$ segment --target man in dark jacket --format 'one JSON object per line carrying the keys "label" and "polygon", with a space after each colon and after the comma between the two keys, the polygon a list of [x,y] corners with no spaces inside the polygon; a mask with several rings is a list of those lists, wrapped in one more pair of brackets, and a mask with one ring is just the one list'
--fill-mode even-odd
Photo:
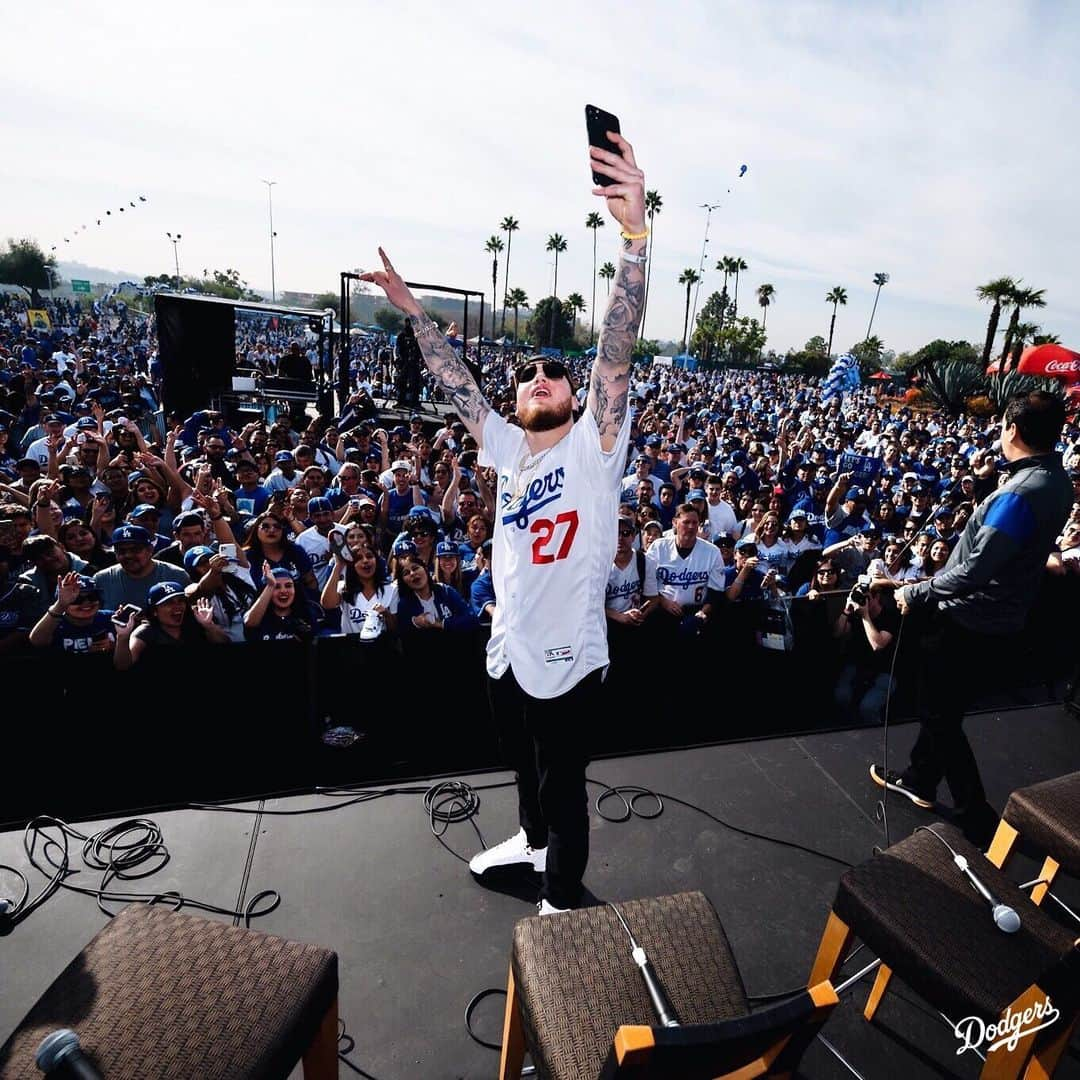
{"label": "man in dark jacket", "polygon": [[962,829],[971,841],[981,846],[990,840],[999,815],[988,805],[973,752],[962,728],[964,710],[977,691],[988,663],[1006,659],[1012,638],[1022,630],[1050,553],[1071,508],[1073,491],[1059,454],[1053,452],[1066,418],[1062,399],[1041,390],[1016,396],[1007,406],[1002,421],[1001,446],[1009,479],[976,508],[944,568],[931,579],[899,588],[895,596],[901,615],[935,606],[942,637],[927,659],[920,730],[907,768],[901,775],[874,763],[870,769],[874,783],[902,794],[922,808],[932,807],[940,780],[947,780]]}

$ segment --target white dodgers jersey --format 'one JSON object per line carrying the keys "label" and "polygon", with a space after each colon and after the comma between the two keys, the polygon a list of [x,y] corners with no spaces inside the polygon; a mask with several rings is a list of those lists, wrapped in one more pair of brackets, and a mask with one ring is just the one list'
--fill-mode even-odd
{"label": "white dodgers jersey", "polygon": [[722,557],[715,546],[699,538],[685,559],[679,556],[675,536],[664,536],[653,542],[646,554],[645,596],[664,596],[688,608],[698,609],[706,602],[709,588],[719,592],[725,590]]}
{"label": "white dodgers jersey", "polygon": [[524,431],[491,411],[484,424],[480,462],[498,470],[492,574],[498,602],[487,652],[487,672],[493,678],[501,678],[509,667],[522,690],[534,698],[551,699],[568,691],[586,675],[609,664],[604,605],[606,584],[616,549],[618,496],[629,443],[629,420],[627,416],[610,453],[601,451],[599,429],[588,407],[567,435],[547,451],[530,456]]}

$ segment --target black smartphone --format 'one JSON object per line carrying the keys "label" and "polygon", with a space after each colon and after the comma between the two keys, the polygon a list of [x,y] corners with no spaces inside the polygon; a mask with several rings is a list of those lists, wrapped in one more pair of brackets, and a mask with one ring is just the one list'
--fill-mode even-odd
{"label": "black smartphone", "polygon": [[[609,139],[606,133],[610,131],[621,133],[619,121],[616,116],[593,105],[586,105],[585,111],[589,146],[591,145],[621,156],[620,148]],[[616,183],[615,179],[592,171],[593,182],[598,186],[609,186]]]}
{"label": "black smartphone", "polygon": [[133,615],[137,616],[141,614],[142,609],[136,605],[132,604],[122,604],[114,613],[111,620],[115,625],[124,626]]}

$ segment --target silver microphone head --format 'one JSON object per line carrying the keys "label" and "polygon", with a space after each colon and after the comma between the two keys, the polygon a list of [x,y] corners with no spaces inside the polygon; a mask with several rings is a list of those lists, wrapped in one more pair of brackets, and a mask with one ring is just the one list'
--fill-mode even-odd
{"label": "silver microphone head", "polygon": [[1018,931],[1021,925],[1021,921],[1015,910],[1005,904],[999,903],[993,907],[992,916],[996,926],[1005,933],[1012,933]]}

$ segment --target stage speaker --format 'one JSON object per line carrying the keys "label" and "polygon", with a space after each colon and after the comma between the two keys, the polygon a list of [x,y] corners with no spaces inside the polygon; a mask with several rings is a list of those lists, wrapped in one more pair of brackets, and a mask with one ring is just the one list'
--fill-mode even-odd
{"label": "stage speaker", "polygon": [[162,399],[166,415],[175,413],[184,418],[199,410],[209,408],[213,398],[230,389],[236,357],[234,307],[230,302],[200,297],[184,297],[158,294],[155,300],[159,354],[162,370]]}

